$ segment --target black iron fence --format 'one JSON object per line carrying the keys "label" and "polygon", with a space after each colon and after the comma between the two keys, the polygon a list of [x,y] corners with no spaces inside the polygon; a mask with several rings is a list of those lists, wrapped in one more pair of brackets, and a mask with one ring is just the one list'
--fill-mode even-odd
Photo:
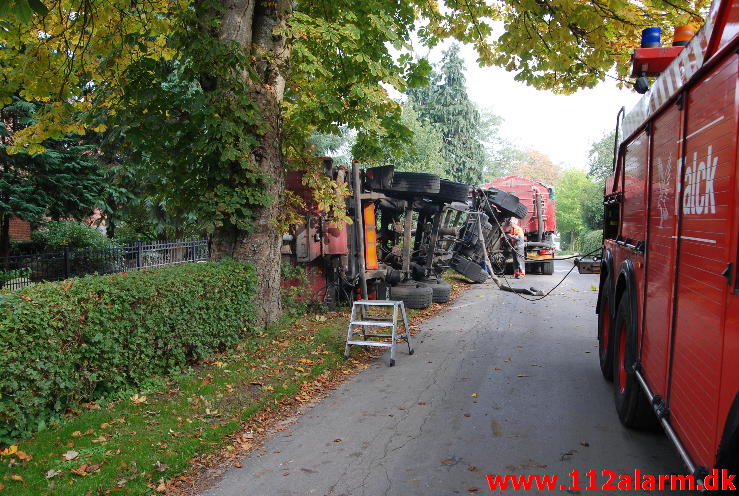
{"label": "black iron fence", "polygon": [[55,281],[91,274],[108,274],[175,264],[203,261],[209,260],[208,240],[194,238],[190,240],[168,241],[149,241],[113,246],[101,249],[72,249],[65,247],[63,251],[55,253],[41,253],[0,257],[0,289],[19,289],[38,282]]}

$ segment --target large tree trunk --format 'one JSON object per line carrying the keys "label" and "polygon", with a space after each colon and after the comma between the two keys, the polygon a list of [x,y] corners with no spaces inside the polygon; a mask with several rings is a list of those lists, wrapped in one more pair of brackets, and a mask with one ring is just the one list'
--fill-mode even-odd
{"label": "large tree trunk", "polygon": [[256,211],[255,228],[249,232],[226,226],[215,231],[212,244],[212,254],[215,259],[226,257],[252,262],[256,268],[258,279],[258,291],[256,301],[258,325],[267,325],[276,321],[281,314],[280,289],[280,254],[281,238],[275,221],[278,215],[279,201],[285,187],[281,146],[282,128],[281,101],[284,95],[285,81],[290,49],[284,36],[275,34],[275,28],[284,27],[292,8],[291,0],[277,0],[270,2],[254,0],[224,0],[220,38],[227,40],[235,40],[251,54],[257,79],[252,80],[247,73],[242,76],[248,80],[251,99],[261,108],[262,120],[257,137],[259,144],[252,154],[253,162],[265,176],[273,180],[266,185],[267,192],[273,199],[271,204]]}

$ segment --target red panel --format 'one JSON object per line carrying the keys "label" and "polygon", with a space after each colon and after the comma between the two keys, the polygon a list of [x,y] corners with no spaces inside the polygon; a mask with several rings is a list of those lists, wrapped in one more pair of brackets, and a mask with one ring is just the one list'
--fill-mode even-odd
{"label": "red panel", "polygon": [[646,208],[645,193],[647,174],[648,144],[648,136],[642,132],[628,145],[624,167],[624,202],[622,220],[621,236],[635,241],[645,241]]}
{"label": "red panel", "polygon": [[684,187],[683,218],[680,239],[677,314],[675,326],[674,356],[669,399],[672,424],[696,464],[709,467],[714,464],[717,445],[719,395],[721,380],[725,317],[729,285],[721,273],[736,256],[736,251],[732,251],[735,206],[733,197],[736,179],[737,87],[737,56],[733,55],[720,64],[690,91],[688,101],[688,120]]}
{"label": "red panel", "polygon": [[637,48],[632,55],[632,72],[631,77],[638,77],[643,75],[652,76],[656,76],[663,72],[684,47],[682,46],[674,47]]}
{"label": "red panel", "polygon": [[543,204],[543,213],[544,231],[556,231],[556,218],[554,201],[550,197],[549,187],[539,182],[516,176],[510,176],[485,184],[480,187],[486,189],[493,187],[514,194],[527,207],[529,214],[521,221],[521,225],[527,232],[538,230],[537,219],[535,213],[534,199],[537,192],[541,196]]}
{"label": "red panel", "polygon": [[671,106],[653,121],[652,175],[649,220],[649,244],[647,250],[648,263],[647,284],[648,289],[646,298],[642,356],[645,377],[653,392],[662,395],[666,392],[669,340],[672,321],[672,300],[674,283],[675,243],[674,237],[677,233],[677,211],[676,186],[679,179],[679,162],[680,146],[678,142],[681,135],[682,115],[676,106]]}
{"label": "red panel", "polygon": [[346,222],[343,222],[341,227],[337,226],[337,224],[323,221],[322,230],[323,234],[322,238],[323,244],[323,255],[337,255],[348,254],[349,250],[348,245],[348,226]]}

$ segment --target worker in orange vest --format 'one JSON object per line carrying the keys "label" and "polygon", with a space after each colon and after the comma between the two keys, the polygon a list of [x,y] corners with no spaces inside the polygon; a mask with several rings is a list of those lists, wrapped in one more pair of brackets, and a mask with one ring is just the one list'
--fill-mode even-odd
{"label": "worker in orange vest", "polygon": [[525,257],[524,250],[525,242],[524,231],[518,224],[518,219],[514,217],[511,217],[504,226],[506,235],[514,251],[514,278],[519,279],[525,277]]}

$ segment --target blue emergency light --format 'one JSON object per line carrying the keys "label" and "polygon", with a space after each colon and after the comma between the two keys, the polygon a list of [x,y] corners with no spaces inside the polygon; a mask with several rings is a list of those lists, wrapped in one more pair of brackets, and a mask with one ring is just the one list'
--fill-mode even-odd
{"label": "blue emergency light", "polygon": [[653,48],[661,46],[661,29],[658,27],[652,27],[643,29],[641,39],[641,48]]}

